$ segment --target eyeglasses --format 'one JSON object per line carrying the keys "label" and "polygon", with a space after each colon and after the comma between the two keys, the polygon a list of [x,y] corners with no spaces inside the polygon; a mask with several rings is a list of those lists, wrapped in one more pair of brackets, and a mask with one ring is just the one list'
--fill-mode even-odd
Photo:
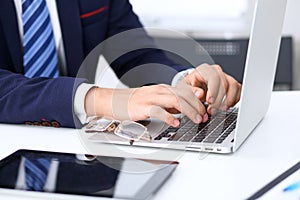
{"label": "eyeglasses", "polygon": [[118,136],[125,139],[129,140],[130,144],[131,144],[136,141],[141,140],[152,141],[152,138],[147,129],[145,126],[137,122],[132,121],[128,120],[121,121],[113,120],[108,120],[101,118],[93,118],[85,127],[85,132],[89,133],[96,132],[108,132],[113,133]]}
{"label": "eyeglasses", "polygon": [[126,120],[124,121],[123,121],[118,125],[114,131],[115,134],[123,138],[135,141],[137,141],[141,139],[145,140],[150,141],[153,139],[147,130],[147,128],[141,124],[140,124],[136,122]]}

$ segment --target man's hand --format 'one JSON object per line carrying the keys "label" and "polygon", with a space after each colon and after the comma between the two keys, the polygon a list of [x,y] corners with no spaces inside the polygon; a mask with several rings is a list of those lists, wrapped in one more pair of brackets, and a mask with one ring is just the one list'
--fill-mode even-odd
{"label": "man's hand", "polygon": [[176,127],[180,124],[179,120],[171,114],[182,113],[190,118],[194,123],[200,123],[208,120],[208,116],[205,108],[195,95],[190,86],[186,85],[186,87],[172,87],[168,85],[160,84],[162,85],[145,86],[140,88],[126,89],[93,88],[87,93],[85,101],[85,109],[88,116],[96,115],[104,117],[108,119],[113,119],[124,120],[128,119],[134,121],[146,119],[150,117],[154,117],[163,121],[172,126]]}
{"label": "man's hand", "polygon": [[203,102],[207,102],[209,105],[207,110],[211,114],[215,114],[219,108],[224,111],[233,106],[240,100],[241,90],[241,84],[237,82],[234,78],[224,73],[219,65],[214,65],[202,64],[196,68],[193,72],[187,75],[184,79],[185,82],[192,87],[192,89],[198,98]]}
{"label": "man's hand", "polygon": [[[92,88],[87,94],[85,100],[85,109],[88,116],[97,115],[108,119],[129,120],[137,121],[146,119],[150,117],[154,117],[163,121],[172,126],[177,127],[180,123],[178,119],[172,115],[176,113],[181,113],[190,118],[193,122],[198,123],[205,122],[209,119],[207,112],[214,115],[218,109],[226,110],[238,102],[240,98],[241,86],[234,78],[224,73],[218,65],[211,65],[203,64],[195,69],[192,73],[188,74],[183,80],[178,83],[176,87],[172,87],[164,84],[158,85],[139,87],[141,88],[122,89]],[[206,101],[209,105],[207,109],[202,102]]]}

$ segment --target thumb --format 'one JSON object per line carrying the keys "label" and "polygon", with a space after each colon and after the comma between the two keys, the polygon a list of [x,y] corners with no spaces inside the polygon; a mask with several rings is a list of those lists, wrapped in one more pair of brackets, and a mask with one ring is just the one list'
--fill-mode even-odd
{"label": "thumb", "polygon": [[193,92],[198,99],[202,101],[205,101],[206,97],[205,91],[201,88],[197,87],[191,87]]}

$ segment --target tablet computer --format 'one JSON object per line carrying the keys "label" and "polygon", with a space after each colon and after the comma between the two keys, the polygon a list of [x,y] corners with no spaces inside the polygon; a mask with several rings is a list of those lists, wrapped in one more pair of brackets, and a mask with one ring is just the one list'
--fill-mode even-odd
{"label": "tablet computer", "polygon": [[0,161],[0,190],[1,194],[32,197],[40,197],[43,199],[83,199],[96,198],[101,197],[109,199],[113,198],[120,199],[146,199],[152,196],[163,184],[177,167],[178,162],[163,161],[116,157],[99,156],[53,152],[38,151],[32,150],[19,150]]}

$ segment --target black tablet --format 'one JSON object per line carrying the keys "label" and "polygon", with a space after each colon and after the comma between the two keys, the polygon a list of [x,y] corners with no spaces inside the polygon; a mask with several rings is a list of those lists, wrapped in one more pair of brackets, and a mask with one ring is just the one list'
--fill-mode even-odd
{"label": "black tablet", "polygon": [[19,150],[0,161],[0,190],[12,194],[35,196],[41,195],[45,197],[55,195],[55,198],[61,196],[65,199],[77,197],[99,197],[129,199],[146,199],[155,193],[163,184],[177,167],[178,162],[146,160],[130,158],[114,157],[86,155],[28,150]]}

